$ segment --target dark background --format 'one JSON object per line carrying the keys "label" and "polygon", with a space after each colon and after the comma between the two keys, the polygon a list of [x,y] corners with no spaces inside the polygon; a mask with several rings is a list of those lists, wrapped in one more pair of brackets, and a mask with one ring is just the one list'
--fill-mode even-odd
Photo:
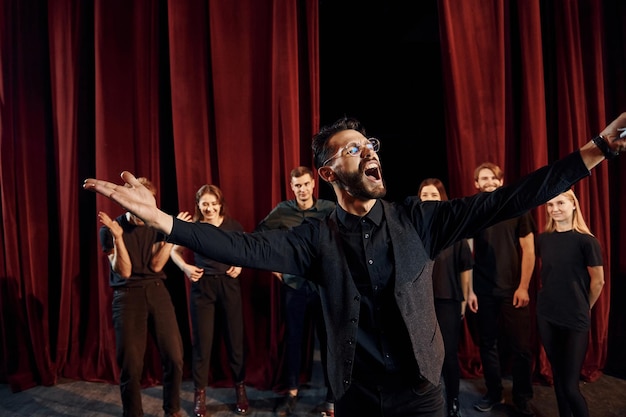
{"label": "dark background", "polygon": [[[359,119],[364,125],[368,134],[381,140],[380,156],[388,189],[387,200],[398,200],[407,195],[416,195],[420,181],[428,177],[439,177],[448,187],[448,174],[446,157],[443,91],[437,4],[435,0],[362,2],[351,0],[325,0],[320,2],[320,67],[321,123],[328,124],[345,115]],[[320,197],[334,199],[331,188],[325,184],[320,187]]]}

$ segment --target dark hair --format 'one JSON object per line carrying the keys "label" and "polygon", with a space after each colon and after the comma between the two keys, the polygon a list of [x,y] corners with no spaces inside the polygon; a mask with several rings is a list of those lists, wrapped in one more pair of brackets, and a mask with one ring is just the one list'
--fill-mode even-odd
{"label": "dark hair", "polygon": [[440,195],[442,201],[449,200],[446,192],[445,187],[441,180],[434,178],[427,178],[421,182],[419,186],[417,195],[420,196],[423,188],[426,186],[432,185],[436,187]]}
{"label": "dark hair", "polygon": [[299,166],[291,170],[290,175],[290,179],[297,178],[308,174],[312,177],[310,178],[314,178],[314,174],[312,170],[308,167],[304,166]]}
{"label": "dark hair", "polygon": [[202,196],[206,194],[211,194],[216,197],[217,201],[220,205],[220,209],[219,216],[225,215],[226,210],[225,207],[225,202],[224,198],[223,193],[220,188],[215,185],[209,184],[205,184],[198,189],[195,195],[195,202],[196,202],[194,210],[193,221],[197,221],[203,217],[202,213],[198,205],[199,202]]}
{"label": "dark hair", "polygon": [[328,148],[327,143],[332,136],[340,132],[347,130],[355,130],[359,132],[364,136],[367,136],[364,128],[358,120],[353,118],[349,118],[344,116],[344,117],[338,120],[331,125],[323,126],[317,134],[313,136],[312,145],[315,167],[318,169],[322,167],[324,162],[334,154],[333,150]]}

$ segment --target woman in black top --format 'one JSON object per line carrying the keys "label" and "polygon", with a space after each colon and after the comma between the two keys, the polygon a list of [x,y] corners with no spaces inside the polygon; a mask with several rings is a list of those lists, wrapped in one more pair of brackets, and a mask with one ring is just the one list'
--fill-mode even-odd
{"label": "woman in black top", "polygon": [[541,288],[538,294],[537,307],[537,318],[539,333],[552,368],[554,385],[560,417],[589,417],[589,412],[586,402],[579,388],[579,378],[588,345],[588,334],[590,323],[590,311],[600,295],[604,282],[601,247],[585,223],[578,200],[571,189],[546,202],[548,220],[544,232],[538,236],[536,253],[541,262]]}
{"label": "woman in black top", "polygon": [[[235,384],[236,399],[235,412],[241,415],[248,414],[249,408],[245,387],[244,330],[240,281],[238,277],[242,271],[241,267],[224,264],[195,252],[193,254],[193,263],[187,263],[184,258],[184,246],[174,245],[171,252],[171,257],[175,264],[181,269],[191,282],[190,308],[193,337],[192,371],[194,382],[194,417],[204,417],[206,413],[206,395],[205,390],[208,380],[215,325],[218,309],[221,314],[230,367]],[[195,210],[192,221],[211,224],[221,229],[231,231],[244,231],[241,224],[226,214],[223,194],[220,188],[209,183],[199,188],[195,197]]]}

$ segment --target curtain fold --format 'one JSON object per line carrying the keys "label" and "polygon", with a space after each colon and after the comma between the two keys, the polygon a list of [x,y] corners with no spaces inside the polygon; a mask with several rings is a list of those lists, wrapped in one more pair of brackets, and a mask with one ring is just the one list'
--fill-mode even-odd
{"label": "curtain fold", "polygon": [[[2,267],[2,334],[0,380],[9,382],[16,392],[38,384],[53,385],[58,377],[114,382],[118,379],[110,306],[109,265],[99,246],[97,212],[104,211],[115,217],[123,211],[102,197],[85,196],[79,184],[87,176],[116,179],[124,168],[151,179],[157,187],[159,203],[166,211],[193,210],[195,192],[203,183],[215,183],[224,190],[230,212],[249,230],[278,202],[288,197],[288,173],[294,166],[311,163],[310,139],[319,117],[319,82],[316,44],[318,11],[317,1],[209,2],[97,1],[91,4],[74,0],[51,2],[46,10],[36,1],[2,0],[0,30],[2,73],[1,141]],[[250,270],[241,275],[244,289],[249,384],[265,389],[280,383],[282,321],[272,275]],[[168,268],[168,288],[174,299],[183,339],[190,339],[187,296],[189,287],[179,270]],[[149,342],[143,383],[150,386],[160,381],[160,361],[155,346]],[[221,367],[226,354],[222,345],[216,352],[212,383],[231,383],[231,374]]]}
{"label": "curtain fold", "polygon": [[[56,215],[56,207],[44,211],[41,202],[54,201],[54,197],[50,195],[55,182],[49,175],[55,171],[48,123],[50,111],[46,104],[50,97],[49,70],[40,71],[40,68],[49,68],[46,34],[37,28],[47,27],[45,9],[39,4],[14,3],[3,5],[2,42],[2,68],[3,82],[1,154],[2,158],[0,173],[2,201],[3,239],[2,243],[4,268],[0,280],[2,284],[2,347],[10,359],[3,361],[13,389],[41,384],[53,384],[56,380],[56,369],[50,342],[51,334],[49,281],[47,272],[51,262],[48,241],[56,232],[56,227],[49,227]],[[14,18],[21,23],[17,28],[10,21]],[[20,45],[19,50],[11,45]]]}

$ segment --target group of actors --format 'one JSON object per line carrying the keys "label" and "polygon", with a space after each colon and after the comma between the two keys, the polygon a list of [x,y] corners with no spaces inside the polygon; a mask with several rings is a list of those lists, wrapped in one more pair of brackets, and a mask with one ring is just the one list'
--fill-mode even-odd
{"label": "group of actors", "polygon": [[[297,404],[305,317],[309,310],[315,314],[327,395],[322,412],[328,416],[399,416],[460,417],[458,346],[466,307],[477,315],[481,363],[486,387],[485,395],[472,406],[485,413],[504,401],[498,342],[504,340],[511,344],[514,407],[521,416],[533,416],[531,326],[528,289],[537,257],[540,262],[541,287],[536,300],[538,332],[551,365],[559,416],[589,417],[587,404],[579,389],[579,376],[587,348],[590,312],[604,285],[602,250],[585,222],[576,196],[571,187],[605,159],[612,159],[626,148],[626,140],[618,135],[626,123],[624,112],[591,141],[569,155],[506,186],[502,170],[495,163],[482,163],[474,172],[476,195],[450,200],[440,179],[423,180],[416,195],[399,202],[385,201],[386,188],[378,155],[380,141],[367,135],[359,120],[345,117],[324,127],[312,138],[314,161],[319,177],[333,188],[337,202],[314,198],[315,177],[311,168],[299,166],[290,172],[290,184],[295,198],[279,203],[250,234],[226,212],[223,192],[213,184],[203,185],[196,193],[194,214],[169,215],[157,208],[153,184],[124,170],[121,185],[98,179],[85,179],[84,188],[102,194],[128,210],[115,219],[100,211],[100,242],[111,263],[110,284],[114,292],[112,308],[124,416],[143,416],[140,380],[148,332],[152,332],[163,361],[163,407],[166,416],[180,416],[183,347],[172,303],[165,285],[163,268],[170,258],[191,282],[190,313],[192,321],[194,416],[204,417],[216,308],[222,311],[228,359],[235,384],[236,414],[249,414],[250,408],[246,393],[242,303],[239,279],[242,267],[271,271],[282,283],[282,304],[285,309],[285,357],[287,393],[274,410],[279,417],[292,414]],[[544,204],[549,221],[535,240],[536,228],[529,210]],[[193,253],[193,262],[183,251]]]}

